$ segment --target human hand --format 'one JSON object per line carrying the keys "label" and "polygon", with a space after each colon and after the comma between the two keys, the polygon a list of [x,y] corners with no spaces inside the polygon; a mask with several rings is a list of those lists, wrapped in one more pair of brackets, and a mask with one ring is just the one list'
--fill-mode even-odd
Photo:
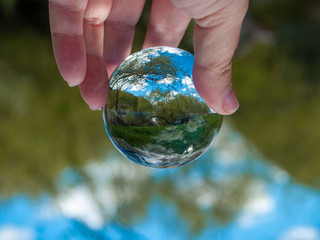
{"label": "human hand", "polygon": [[[82,97],[91,109],[99,109],[106,104],[108,96],[108,76],[130,53],[134,35],[134,28],[142,12],[145,0],[49,0],[50,23],[54,53],[61,74],[71,87],[79,85]],[[231,61],[238,42],[242,22],[248,7],[248,0],[153,0],[151,14],[143,48],[155,46],[168,46],[177,47],[192,17],[195,21],[194,38],[194,46],[195,60],[193,72],[193,77],[195,86],[200,95],[212,109],[221,114],[228,115],[236,111],[239,105],[231,83]]]}

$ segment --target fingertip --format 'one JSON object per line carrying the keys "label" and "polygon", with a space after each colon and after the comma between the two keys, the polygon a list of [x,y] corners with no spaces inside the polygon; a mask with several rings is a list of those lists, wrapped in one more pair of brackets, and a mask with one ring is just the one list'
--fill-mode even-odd
{"label": "fingertip", "polygon": [[87,56],[88,64],[86,76],[83,82],[79,85],[81,95],[84,101],[89,105],[90,109],[94,110],[98,110],[102,108],[107,102],[108,97],[109,93],[108,82],[108,76],[105,68],[105,64],[103,59],[99,57],[89,55]]}
{"label": "fingertip", "polygon": [[85,77],[86,71],[86,64],[84,63],[64,63],[60,61],[60,65],[58,62],[58,67],[61,75],[64,80],[66,81],[70,88],[78,85],[82,83]]}
{"label": "fingertip", "polygon": [[198,92],[201,97],[212,110],[219,114],[224,115],[230,115],[236,112],[238,109],[240,105],[237,98],[235,93],[232,87],[230,87],[224,94],[222,91],[222,93],[213,86],[205,86],[201,88],[200,89],[196,87],[196,88]]}
{"label": "fingertip", "polygon": [[84,65],[82,68],[77,71],[63,71],[63,69],[60,70],[60,72],[63,78],[67,83],[69,87],[73,87],[78,85],[82,83],[85,77],[86,66]]}
{"label": "fingertip", "polygon": [[237,111],[237,110],[239,107],[239,103],[235,93],[232,87],[230,87],[230,88],[223,96],[222,102],[222,106],[224,111],[224,115],[228,115],[232,114]]}
{"label": "fingertip", "polygon": [[150,18],[145,38],[143,45],[143,49],[156,46],[165,46],[178,47],[179,44],[191,19],[190,15],[187,15],[181,10],[177,8],[168,0],[162,0],[160,1],[153,1],[152,6]]}
{"label": "fingertip", "polygon": [[119,65],[120,65],[122,61],[116,61],[118,62],[112,61],[107,61],[106,59],[105,64],[106,62],[106,68],[108,75],[108,76],[112,76],[113,72],[115,71],[118,66]]}
{"label": "fingertip", "polygon": [[81,95],[86,104],[88,105],[91,110],[101,110],[106,104],[108,99],[108,95],[107,91],[109,91],[105,88],[101,88],[100,90],[95,91],[95,93],[94,94],[88,91],[84,85],[82,84],[79,85]]}
{"label": "fingertip", "polygon": [[89,108],[93,111],[99,111],[103,108],[101,107],[94,107],[89,105]]}
{"label": "fingertip", "polygon": [[53,48],[55,57],[60,73],[65,81],[72,87],[80,84],[84,80],[86,73],[86,62],[85,43],[83,37],[79,35],[53,34],[52,35]]}
{"label": "fingertip", "polygon": [[99,110],[106,105],[108,99],[109,93],[107,85],[108,85],[107,81],[95,82],[91,82],[89,78],[88,80],[87,77],[79,86],[80,92],[82,97],[85,102],[89,107],[92,110]]}
{"label": "fingertip", "polygon": [[239,103],[235,93],[232,87],[231,78],[230,74],[221,75],[215,74],[207,69],[199,66],[195,65],[193,73],[193,79],[194,85],[197,91],[201,97],[212,110],[219,114],[224,115],[230,115],[237,111],[239,107]]}

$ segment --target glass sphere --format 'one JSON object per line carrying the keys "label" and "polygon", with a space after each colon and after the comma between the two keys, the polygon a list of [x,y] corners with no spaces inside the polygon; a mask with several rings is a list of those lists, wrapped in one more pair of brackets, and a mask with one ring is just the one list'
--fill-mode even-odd
{"label": "glass sphere", "polygon": [[197,93],[192,80],[192,71],[194,59],[193,55],[183,50],[169,47],[155,47],[143,50],[133,54],[120,64],[110,78],[110,90],[108,103],[103,109],[103,118],[106,130],[111,140],[118,150],[131,160],[148,167],[165,168],[181,166],[197,158],[208,149],[213,142],[219,131],[222,123],[222,116],[211,110]]}

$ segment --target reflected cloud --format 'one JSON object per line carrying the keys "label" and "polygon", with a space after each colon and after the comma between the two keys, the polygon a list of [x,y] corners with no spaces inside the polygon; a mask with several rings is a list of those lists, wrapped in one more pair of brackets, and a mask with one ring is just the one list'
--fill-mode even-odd
{"label": "reflected cloud", "polygon": [[[179,49],[167,47],[155,47],[142,50],[121,63],[110,79],[110,85],[109,100],[103,111],[104,124],[111,141],[120,152],[129,159],[145,166],[157,168],[170,168],[184,165],[196,159],[206,151],[213,142],[218,134],[222,121],[222,116],[213,112],[200,97],[197,93],[192,81],[192,69],[194,58],[192,54]],[[197,124],[196,128],[190,126]],[[151,61],[145,61],[146,57]]]}
{"label": "reflected cloud", "polygon": [[172,78],[165,78],[163,79],[158,81],[158,84],[170,85],[174,83],[172,82],[176,81]]}
{"label": "reflected cloud", "polygon": [[176,55],[181,56],[185,54],[186,54],[185,51],[179,49],[167,48],[163,50],[165,51],[163,52],[167,52],[173,54],[178,54]]}
{"label": "reflected cloud", "polygon": [[191,77],[190,76],[186,76],[182,79],[182,83],[185,85],[190,86],[188,87],[192,86],[193,89],[194,87],[193,86],[193,82]]}

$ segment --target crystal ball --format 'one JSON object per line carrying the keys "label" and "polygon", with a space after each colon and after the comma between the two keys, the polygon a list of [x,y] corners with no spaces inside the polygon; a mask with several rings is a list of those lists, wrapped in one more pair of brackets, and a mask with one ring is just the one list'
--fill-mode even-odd
{"label": "crystal ball", "polygon": [[193,84],[192,73],[194,58],[192,54],[181,49],[168,47],[153,47],[132,54],[119,65],[110,78],[110,88],[108,104],[103,108],[103,120],[107,133],[115,147],[130,160],[145,166],[157,168],[167,168],[180,166],[188,163],[196,159],[207,150],[217,136],[221,126],[223,117],[211,110],[198,94]]}

